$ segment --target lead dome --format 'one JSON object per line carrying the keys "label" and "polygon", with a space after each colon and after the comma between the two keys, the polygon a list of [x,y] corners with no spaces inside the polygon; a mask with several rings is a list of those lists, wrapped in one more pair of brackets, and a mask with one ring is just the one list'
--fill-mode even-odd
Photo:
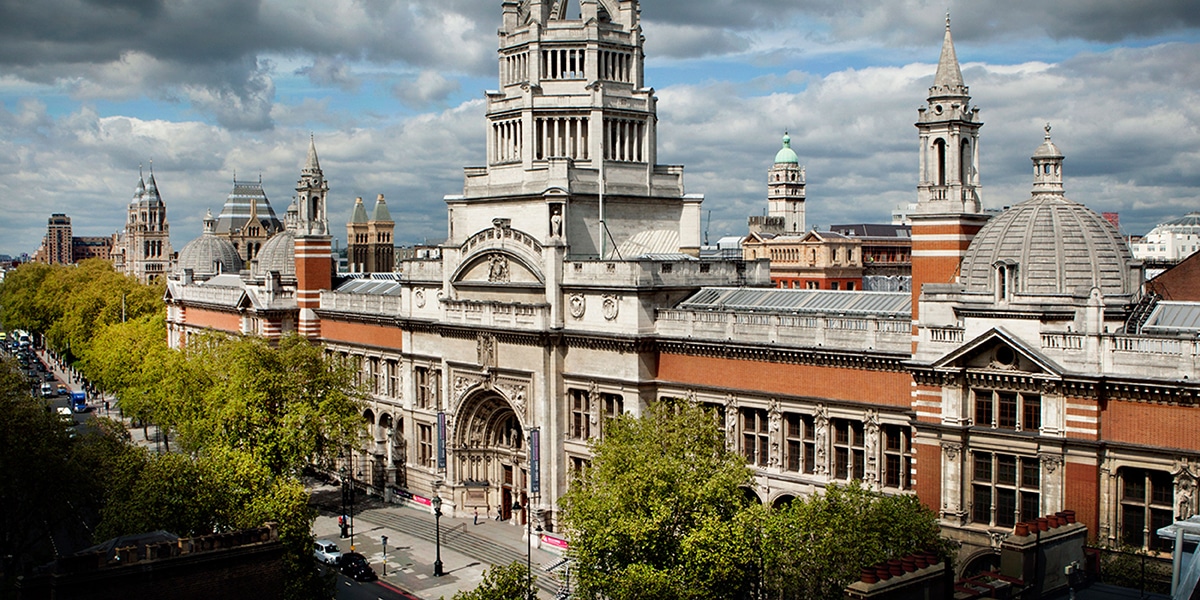
{"label": "lead dome", "polygon": [[242,261],[236,249],[230,241],[215,234],[215,222],[209,210],[204,221],[205,230],[201,236],[186,245],[179,253],[176,265],[176,272],[182,274],[186,269],[191,269],[195,278],[204,279],[223,273],[238,273],[242,266]]}
{"label": "lead dome", "polygon": [[1067,199],[1062,192],[1061,166],[1063,155],[1051,140],[1048,125],[1045,140],[1032,157],[1035,169],[1033,197],[1008,209],[989,220],[972,241],[961,265],[960,280],[968,292],[996,293],[997,271],[1001,266],[1015,275],[1013,293],[1020,295],[1086,295],[1093,288],[1098,288],[1105,297],[1131,296],[1137,293],[1141,277],[1140,264],[1133,257],[1128,245],[1111,223],[1084,205]]}

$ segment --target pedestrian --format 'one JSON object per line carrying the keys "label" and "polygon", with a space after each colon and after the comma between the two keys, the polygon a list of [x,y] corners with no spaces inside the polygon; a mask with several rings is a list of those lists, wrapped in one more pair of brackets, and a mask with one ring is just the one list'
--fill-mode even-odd
{"label": "pedestrian", "polygon": [[109,414],[109,401],[105,398],[103,405],[104,403],[104,408],[105,414]]}
{"label": "pedestrian", "polygon": [[473,524],[477,526],[478,524],[478,516],[479,518],[478,510],[477,506],[474,510],[474,515]]}

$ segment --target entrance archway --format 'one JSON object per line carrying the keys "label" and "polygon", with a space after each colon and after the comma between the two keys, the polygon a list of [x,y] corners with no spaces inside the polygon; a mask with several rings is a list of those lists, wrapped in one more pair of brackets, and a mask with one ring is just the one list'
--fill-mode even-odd
{"label": "entrance archway", "polygon": [[454,459],[458,481],[466,490],[462,507],[469,511],[479,509],[490,514],[499,514],[502,521],[513,518],[513,503],[518,500],[522,509],[518,520],[524,524],[528,499],[525,493],[527,486],[527,454],[523,424],[507,399],[495,390],[483,390],[463,402],[457,414],[457,426],[454,435]]}

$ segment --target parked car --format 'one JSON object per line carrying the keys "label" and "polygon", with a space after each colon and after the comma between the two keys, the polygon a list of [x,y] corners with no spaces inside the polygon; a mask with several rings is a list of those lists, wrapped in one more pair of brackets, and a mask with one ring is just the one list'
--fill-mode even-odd
{"label": "parked car", "polygon": [[343,553],[338,560],[337,567],[341,573],[357,581],[373,581],[377,579],[377,575],[364,556],[356,552]]}
{"label": "parked car", "polygon": [[332,565],[337,564],[338,560],[342,555],[339,546],[334,542],[327,540],[316,540],[314,547],[314,555],[317,560],[323,563]]}

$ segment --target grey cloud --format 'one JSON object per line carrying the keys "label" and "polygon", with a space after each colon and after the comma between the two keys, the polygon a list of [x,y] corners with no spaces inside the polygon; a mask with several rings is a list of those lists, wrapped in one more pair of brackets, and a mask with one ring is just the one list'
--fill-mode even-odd
{"label": "grey cloud", "polygon": [[355,77],[346,63],[341,58],[317,56],[314,61],[313,65],[296,70],[297,74],[307,76],[314,85],[325,87],[336,87],[347,92],[356,92],[361,83],[359,78]]}
{"label": "grey cloud", "polygon": [[436,105],[442,105],[452,93],[457,92],[460,88],[458,81],[446,78],[437,71],[427,70],[392,87],[393,95],[409,106],[417,108],[423,108],[431,104]]}

